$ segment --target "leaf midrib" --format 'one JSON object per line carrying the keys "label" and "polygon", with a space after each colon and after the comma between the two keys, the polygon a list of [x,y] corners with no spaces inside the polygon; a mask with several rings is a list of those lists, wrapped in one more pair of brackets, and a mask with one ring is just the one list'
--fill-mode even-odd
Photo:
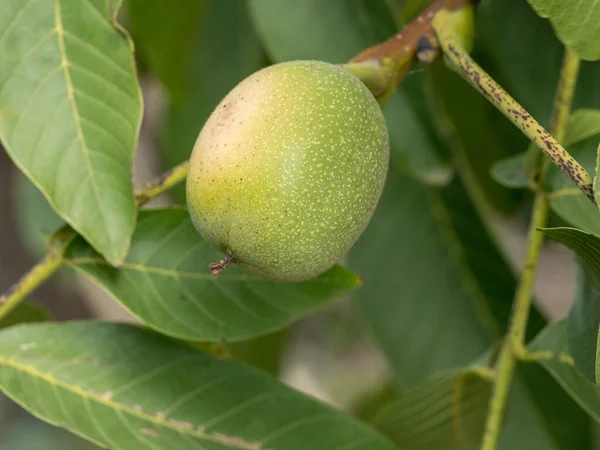
{"label": "leaf midrib", "polygon": [[[66,383],[52,376],[40,371],[36,367],[26,365],[11,359],[0,357],[0,366],[4,365],[18,371],[27,373],[32,376],[42,380],[52,386],[59,387],[74,394],[79,396],[84,400],[93,400],[98,403],[111,408],[119,412],[124,412],[154,424],[160,427],[169,429],[179,433],[224,445],[237,449],[246,450],[247,447],[232,445],[208,434],[203,433],[198,430],[199,426],[192,428],[182,426],[178,427],[175,423],[165,420],[160,419],[155,416],[145,414],[142,412],[106,398],[93,392],[86,391],[80,387]],[[9,395],[9,389],[4,392]]]}
{"label": "leaf midrib", "polygon": [[[77,131],[77,137],[80,143],[83,152],[87,170],[91,181],[96,200],[107,237],[112,243],[112,238],[109,229],[106,214],[102,200],[99,193],[97,183],[90,158],[89,151],[81,125],[80,116],[74,94],[74,88],[69,69],[69,61],[67,55],[65,41],[65,31],[63,27],[60,2],[62,0],[54,0],[55,24],[57,37],[61,59],[61,65],[64,71],[67,91],[67,96],[71,104],[75,123]],[[88,236],[88,240],[97,241],[92,236]]]}
{"label": "leaf midrib", "polygon": [[[119,269],[130,269],[136,271],[161,275],[177,278],[198,279],[216,282],[220,280],[225,281],[253,282],[260,283],[272,283],[272,281],[265,279],[255,278],[248,275],[242,275],[220,274],[217,280],[212,275],[185,271],[179,271],[175,269],[169,269],[157,267],[136,263],[124,262]],[[100,265],[115,268],[105,260],[100,258],[88,257],[77,257],[73,258],[65,258],[65,263],[72,266],[81,265]],[[313,279],[309,282],[336,286],[347,287],[342,283],[334,283],[331,278],[325,278],[323,279]]]}

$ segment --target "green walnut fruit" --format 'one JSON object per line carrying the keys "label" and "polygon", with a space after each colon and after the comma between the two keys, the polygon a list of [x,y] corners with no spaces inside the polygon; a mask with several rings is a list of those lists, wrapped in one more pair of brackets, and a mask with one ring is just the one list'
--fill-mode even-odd
{"label": "green walnut fruit", "polygon": [[311,61],[293,61],[274,65],[256,72],[237,85],[219,104],[201,130],[191,156],[186,188],[189,211],[196,228],[206,240],[227,254],[231,261],[241,265],[251,272],[275,281],[296,282],[312,278],[331,268],[352,246],[366,227],[381,195],[389,163],[389,138],[383,114],[375,98],[358,78],[342,68],[328,63]]}

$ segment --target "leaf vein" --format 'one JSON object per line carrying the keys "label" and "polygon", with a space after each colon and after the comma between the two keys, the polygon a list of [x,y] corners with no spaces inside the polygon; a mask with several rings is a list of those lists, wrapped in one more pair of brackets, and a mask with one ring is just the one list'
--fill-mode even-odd
{"label": "leaf vein", "polygon": [[122,112],[110,105],[106,102],[83,91],[79,89],[74,88],[74,93],[79,96],[81,96],[88,100],[96,103],[103,107],[107,111],[120,117],[121,121],[127,125],[131,132],[136,133],[136,127],[132,124],[129,121]]}
{"label": "leaf vein", "polygon": [[[48,40],[52,37],[56,30],[52,29],[50,32],[45,35],[24,54],[21,57],[17,62],[12,65],[11,71],[4,81],[0,89],[0,97],[2,97],[4,90],[8,84],[9,80],[14,76],[18,68],[32,56],[33,56],[38,49]],[[62,68],[59,64],[58,69]],[[45,82],[47,77],[45,77],[44,80]]]}
{"label": "leaf vein", "polygon": [[[62,23],[60,0],[55,0],[55,18],[58,38],[62,64],[64,68],[65,75],[65,79],[67,86],[67,96],[71,103],[78,136],[85,158],[88,173],[90,177],[97,203],[103,223],[105,231],[110,240],[111,236],[104,205],[101,198],[95,178],[93,168],[91,164],[89,152],[81,126],[79,112],[74,96],[73,85],[68,67],[68,58],[66,52],[64,37],[64,31]],[[86,236],[92,241],[97,241],[93,236]]]}
{"label": "leaf vein", "polygon": [[8,24],[4,32],[0,38],[0,46],[1,46],[5,38],[18,22],[22,16],[29,8],[34,2],[34,0],[28,0],[17,12],[13,18]]}
{"label": "leaf vein", "polygon": [[92,53],[98,55],[114,69],[118,72],[125,76],[129,79],[133,79],[132,74],[122,67],[116,62],[111,58],[99,49],[88,42],[84,40],[78,36],[66,30],[62,30],[63,35],[71,39]]}
{"label": "leaf vein", "polygon": [[[158,418],[142,411],[138,411],[121,403],[114,401],[114,396],[109,399],[103,398],[99,395],[85,390],[79,386],[62,381],[47,375],[36,368],[22,363],[18,361],[0,357],[0,364],[13,369],[18,372],[23,372],[33,377],[51,384],[54,383],[59,387],[76,395],[82,398],[86,398],[107,406],[113,409],[122,411],[130,415],[166,428],[195,437],[216,443],[223,444],[223,442],[217,438],[204,433],[197,428],[188,428],[180,426],[173,422]],[[314,421],[319,416],[313,416],[309,421]],[[51,417],[45,413],[46,416]]]}

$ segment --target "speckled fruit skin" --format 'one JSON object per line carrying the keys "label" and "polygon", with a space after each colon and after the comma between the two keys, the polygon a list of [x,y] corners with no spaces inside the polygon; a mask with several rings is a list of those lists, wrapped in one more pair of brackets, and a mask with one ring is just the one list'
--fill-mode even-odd
{"label": "speckled fruit skin", "polygon": [[344,69],[324,62],[296,61],[273,65],[255,73],[244,80],[223,99],[202,128],[192,153],[186,186],[188,207],[194,224],[204,238],[219,249],[232,255],[234,261],[253,273],[275,281],[296,282],[310,279],[328,270],[351,248],[368,224],[382,192],[389,164],[389,138],[383,114],[376,100],[361,81]]}

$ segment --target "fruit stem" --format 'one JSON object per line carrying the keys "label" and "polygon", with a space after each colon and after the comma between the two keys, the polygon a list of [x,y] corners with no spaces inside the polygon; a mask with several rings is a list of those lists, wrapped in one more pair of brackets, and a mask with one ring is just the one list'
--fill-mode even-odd
{"label": "fruit stem", "polygon": [[[25,300],[26,296],[33,292],[62,266],[64,251],[76,233],[70,226],[65,225],[52,234],[50,249],[47,255],[26,273],[22,277],[19,281],[14,284],[0,296],[0,319],[4,317],[17,306]],[[137,205],[140,206],[167,191],[179,183],[185,180],[189,161],[185,161],[157,178],[148,184],[145,188],[138,191],[135,196]]]}
{"label": "fruit stem", "polygon": [[174,167],[146,185],[143,189],[138,191],[135,196],[137,205],[140,206],[152,199],[166,192],[178,184],[185,180],[189,166],[189,161],[184,161],[184,162]]}
{"label": "fruit stem", "polygon": [[405,27],[387,40],[363,51],[354,57],[346,64],[340,65],[362,80],[381,104],[394,93],[414,64],[420,60],[429,63],[436,59],[438,54],[432,45],[435,41],[432,26],[432,20],[439,11],[444,10],[455,12],[468,8],[480,0],[434,0],[428,7]]}
{"label": "fruit stem", "polygon": [[439,10],[433,19],[433,26],[444,55],[465,79],[480,92],[512,122],[568,176],[582,193],[596,205],[596,201],[593,188],[593,178],[560,144],[557,140],[548,133],[534,118],[477,64],[457,41],[449,12],[445,10]]}
{"label": "fruit stem", "polygon": [[223,270],[229,267],[230,264],[233,260],[232,255],[228,252],[226,252],[226,254],[224,258],[217,262],[209,264],[209,266],[208,266],[211,271],[213,277],[215,277]]}
{"label": "fruit stem", "polygon": [[[525,346],[525,336],[533,294],[536,271],[544,236],[539,230],[547,225],[549,214],[549,205],[548,196],[543,187],[537,184],[532,217],[528,233],[528,246],[525,264],[522,276],[516,292],[510,324],[495,369],[494,382],[481,450],[495,450],[499,438],[503,414],[507,405],[511,381],[517,361],[531,361],[533,355],[528,353]],[[579,68],[579,58],[573,53],[566,49],[560,79],[555,96],[551,132],[561,141],[564,137]],[[541,171],[543,165],[547,163],[547,158],[539,161],[536,170]]]}

